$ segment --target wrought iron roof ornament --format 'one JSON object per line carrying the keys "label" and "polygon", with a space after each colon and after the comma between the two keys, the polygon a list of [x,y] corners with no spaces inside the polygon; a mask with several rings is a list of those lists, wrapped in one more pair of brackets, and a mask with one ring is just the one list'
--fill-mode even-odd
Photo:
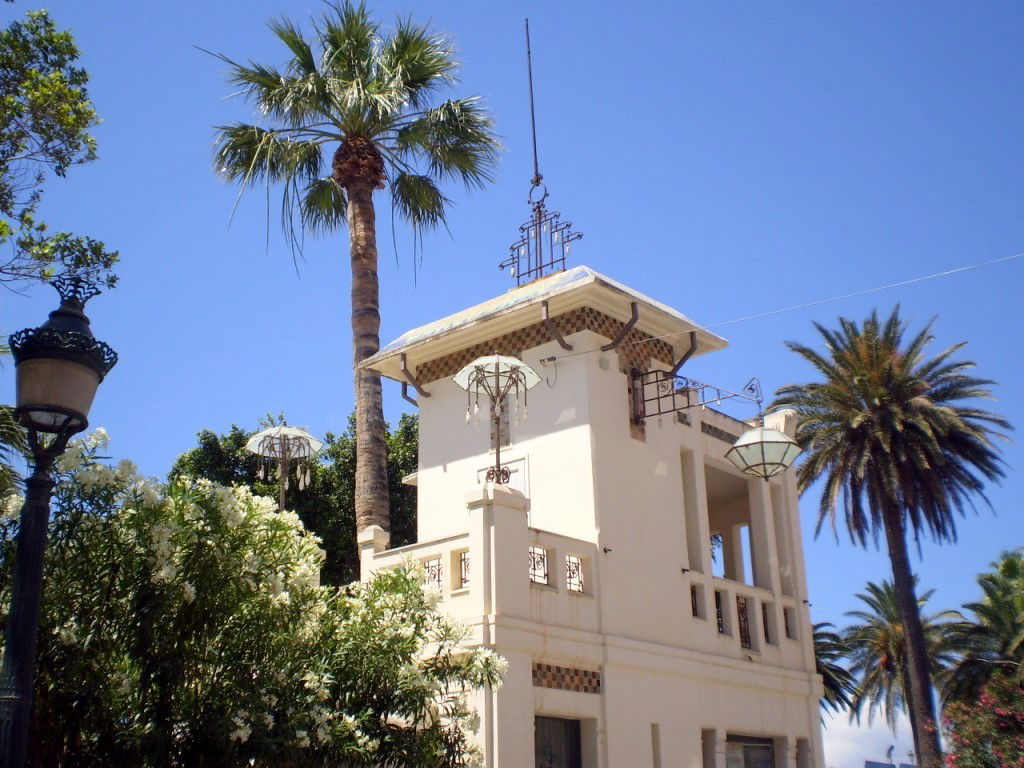
{"label": "wrought iron roof ornament", "polygon": [[532,213],[531,218],[519,227],[520,238],[510,246],[510,255],[499,264],[499,269],[509,268],[518,285],[534,280],[548,273],[564,269],[571,242],[582,238],[582,233],[572,231],[571,221],[561,221],[559,211],[547,211],[546,202],[549,195],[540,172],[538,158],[529,26],[527,18],[525,22],[533,160],[533,174],[528,200]]}

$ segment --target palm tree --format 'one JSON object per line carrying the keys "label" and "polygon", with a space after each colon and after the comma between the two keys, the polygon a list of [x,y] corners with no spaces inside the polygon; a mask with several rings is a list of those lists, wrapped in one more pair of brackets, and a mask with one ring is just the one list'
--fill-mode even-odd
{"label": "palm tree", "polygon": [[[855,681],[851,697],[851,719],[860,722],[862,709],[867,705],[869,724],[880,710],[890,727],[894,728],[898,713],[909,710],[914,697],[909,684],[906,634],[896,591],[890,581],[883,581],[880,585],[868,581],[865,592],[856,595],[865,605],[864,609],[847,612],[847,616],[858,620],[843,631],[843,641],[850,664],[850,671]],[[929,616],[921,616],[920,621],[925,639],[927,660],[931,677],[939,677],[955,663],[956,655],[952,629],[956,620],[963,618],[953,610]],[[922,609],[935,591],[930,589],[918,598],[918,609]]]}
{"label": "palm tree", "polygon": [[271,22],[270,29],[287,49],[289,58],[283,68],[239,63],[219,55],[230,67],[229,79],[263,116],[263,124],[237,124],[219,127],[215,162],[220,175],[247,190],[255,184],[283,185],[283,224],[294,250],[300,247],[299,229],[323,233],[347,225],[352,276],[351,301],[356,416],[357,469],[355,499],[358,530],[375,523],[388,531],[388,484],[380,376],[358,365],[378,350],[380,324],[374,191],[389,188],[392,211],[412,224],[418,241],[424,230],[444,224],[448,200],[437,185],[454,179],[471,188],[490,180],[498,149],[491,119],[475,98],[452,99],[430,106],[435,93],[455,82],[457,64],[451,44],[428,28],[400,18],[389,35],[384,34],[362,3],[329,4],[326,13],[315,22],[311,41],[289,20]]}
{"label": "palm tree", "polygon": [[794,408],[800,416],[797,437],[806,454],[798,472],[798,485],[803,492],[820,479],[824,482],[819,508],[818,532],[828,518],[835,532],[840,511],[852,541],[863,546],[883,532],[892,568],[895,594],[906,635],[909,714],[922,768],[942,768],[925,639],[909,562],[907,536],[911,533],[918,545],[923,535],[939,541],[955,541],[957,515],[973,508],[974,497],[983,496],[984,480],[996,480],[1004,473],[993,442],[993,428],[1010,428],[1004,418],[976,407],[971,401],[990,397],[989,381],[969,375],[974,363],[951,360],[964,344],[956,344],[930,359],[924,353],[932,337],[930,323],[904,345],[905,326],[897,307],[883,323],[874,312],[862,325],[841,317],[838,331],[815,324],[826,345],[825,354],[791,341],[786,345],[814,366],[824,380],[780,389],[774,407]]}
{"label": "palm tree", "polygon": [[993,570],[979,576],[978,581],[983,593],[982,599],[964,606],[974,614],[973,621],[965,621],[954,627],[963,656],[946,681],[943,690],[945,702],[957,701],[974,702],[988,681],[1000,670],[1019,677],[1024,661],[1024,549],[1005,553],[992,566]]}
{"label": "palm tree", "polygon": [[844,641],[833,629],[833,624],[826,622],[813,624],[813,638],[815,651],[816,671],[822,677],[824,692],[821,702],[822,709],[830,709],[837,713],[850,707],[850,696],[854,689],[853,678],[850,672],[840,662],[847,654],[847,648]]}

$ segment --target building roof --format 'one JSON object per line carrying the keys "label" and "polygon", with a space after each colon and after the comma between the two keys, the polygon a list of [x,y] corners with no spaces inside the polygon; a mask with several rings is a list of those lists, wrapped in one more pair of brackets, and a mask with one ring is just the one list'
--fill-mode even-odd
{"label": "building roof", "polygon": [[405,353],[410,370],[423,362],[464,348],[539,320],[541,303],[547,300],[551,317],[584,306],[590,306],[625,322],[631,317],[631,302],[636,302],[640,311],[636,329],[652,336],[665,337],[679,357],[689,346],[688,331],[696,331],[698,344],[695,356],[727,346],[726,340],[702,328],[681,313],[585,266],[579,266],[543,277],[484,302],[441,319],[407,331],[361,364],[393,379],[402,380],[400,355]]}

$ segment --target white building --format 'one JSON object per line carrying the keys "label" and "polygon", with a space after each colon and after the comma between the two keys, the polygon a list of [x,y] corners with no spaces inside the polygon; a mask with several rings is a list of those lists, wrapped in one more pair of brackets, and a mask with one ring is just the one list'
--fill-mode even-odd
{"label": "white building", "polygon": [[[707,406],[672,411],[635,374],[670,370],[689,352],[682,374],[699,368],[699,356],[723,349],[727,343],[677,312],[584,266],[543,277],[470,309],[406,333],[365,363],[386,376],[419,386],[418,544],[391,550],[385,532],[373,527],[360,533],[362,578],[411,557],[422,562],[443,591],[443,607],[472,628],[476,642],[492,646],[510,662],[503,688],[478,700],[486,765],[513,768],[533,766],[736,768],[820,768],[823,764],[819,708],[821,685],[815,667],[793,470],[768,482],[745,477],[723,455],[748,425]],[[474,358],[493,353],[517,356],[544,378],[529,394],[528,418],[510,408],[501,462],[512,472],[509,485],[492,485],[484,477],[495,456],[484,403],[479,424],[466,425],[467,395],[450,378]],[[793,434],[792,415],[777,414],[767,424]],[[709,540],[717,533],[723,542],[714,555]]]}

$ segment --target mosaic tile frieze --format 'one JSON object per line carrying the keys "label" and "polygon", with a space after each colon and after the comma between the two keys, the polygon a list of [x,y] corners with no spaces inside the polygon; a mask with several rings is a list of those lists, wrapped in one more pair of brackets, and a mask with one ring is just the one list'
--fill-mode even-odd
{"label": "mosaic tile frieze", "polygon": [[[495,353],[521,357],[524,351],[555,340],[542,320],[517,330],[428,361],[418,366],[415,372],[420,382],[426,384],[455,374],[463,367],[478,357]],[[661,339],[656,339],[633,328],[617,349],[620,370],[627,374],[633,370],[647,371],[651,357],[669,365],[674,364],[672,345]],[[582,307],[550,318],[563,337],[584,330],[590,330],[610,340],[616,337],[626,323],[590,307]]]}
{"label": "mosaic tile frieze", "polygon": [[577,692],[601,694],[601,675],[600,671],[566,667],[538,662],[534,662],[532,668],[532,681],[534,686],[539,687],[552,688]]}

